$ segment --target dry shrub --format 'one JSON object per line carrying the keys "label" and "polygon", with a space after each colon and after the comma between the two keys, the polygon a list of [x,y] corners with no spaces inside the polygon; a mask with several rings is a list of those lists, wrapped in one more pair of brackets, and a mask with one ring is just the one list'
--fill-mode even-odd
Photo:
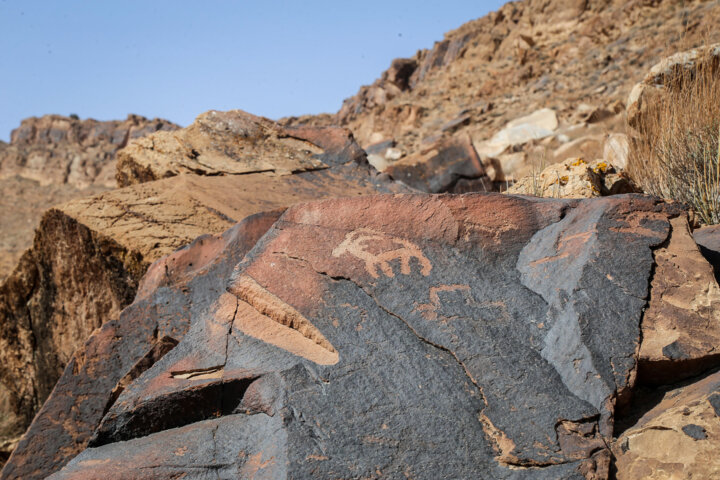
{"label": "dry shrub", "polygon": [[703,223],[710,224],[720,223],[720,154],[718,141],[720,134],[720,76],[716,57],[712,57],[708,51],[698,56],[697,68],[677,68],[666,82],[663,92],[654,96],[653,102],[639,119],[634,131],[630,131],[631,141],[628,164],[628,173],[647,193],[683,202],[693,208]]}

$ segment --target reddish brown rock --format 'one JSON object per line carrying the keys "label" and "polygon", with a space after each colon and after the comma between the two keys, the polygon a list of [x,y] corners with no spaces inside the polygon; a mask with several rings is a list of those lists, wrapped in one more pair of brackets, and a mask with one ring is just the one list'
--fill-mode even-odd
{"label": "reddish brown rock", "polygon": [[649,304],[643,320],[643,341],[640,351],[640,376],[644,382],[661,383],[697,375],[720,362],[720,290],[712,267],[702,255],[690,232],[687,219],[684,215],[671,220],[672,230],[667,244],[654,251],[656,265],[651,287]]}
{"label": "reddish brown rock", "polygon": [[[186,247],[158,261],[150,268],[141,285],[135,302],[117,318],[107,323],[93,335],[89,341],[73,355],[63,375],[2,473],[2,478],[43,478],[61,467],[84,448],[107,410],[127,386],[159,360],[182,339],[193,319],[202,316],[224,289],[224,281],[234,266],[272,224],[280,212],[252,216],[221,235],[204,235]],[[122,459],[128,469],[127,457]]]}
{"label": "reddish brown rock", "polygon": [[0,282],[4,281],[16,266],[23,252],[32,245],[33,233],[45,211],[51,207],[84,196],[90,196],[115,187],[115,154],[129,141],[160,130],[171,130],[177,128],[174,124],[160,119],[149,120],[132,114],[124,121],[98,121],[91,119],[81,120],[55,115],[48,115],[43,117],[26,119],[12,134],[10,144],[0,142],[0,190],[3,194],[0,200],[0,224],[3,228],[0,234]]}
{"label": "reddish brown rock", "polygon": [[486,174],[485,170],[479,157],[468,137],[442,138],[417,154],[412,155],[392,164],[383,171],[394,179],[423,192],[434,193],[448,192],[455,193],[462,193],[481,190],[488,191],[494,190],[492,183]]}
{"label": "reddish brown rock", "polygon": [[[53,209],[46,214],[33,246],[0,290],[0,360],[0,398],[7,397],[6,422],[0,426],[0,440],[15,438],[25,429],[61,374],[74,351],[82,345],[92,331],[107,321],[117,318],[118,312],[132,301],[139,281],[149,264],[205,233],[220,233],[248,215],[276,209],[297,202],[321,198],[350,196],[403,190],[380,177],[366,164],[364,154],[344,129],[302,127],[291,129],[304,139],[302,149],[309,140],[325,146],[323,152],[309,156],[308,161],[322,163],[322,168],[285,175],[274,172],[216,175],[181,174],[162,180],[140,184],[72,202]],[[213,145],[219,151],[223,150],[220,139],[227,141],[229,152],[236,147],[234,136],[223,137],[222,121],[215,132],[205,125],[202,133],[192,138],[200,145]],[[241,112],[223,118],[255,118]],[[270,156],[274,151],[260,138],[259,142]],[[217,162],[220,166],[235,162],[233,156]],[[284,148],[284,155],[303,151]],[[295,161],[291,154],[284,162]]]}
{"label": "reddish brown rock", "polygon": [[[396,195],[310,202],[289,208],[235,268],[229,279],[227,262],[218,272],[199,270],[188,281],[214,285],[184,323],[186,331],[169,335],[179,343],[158,360],[148,341],[136,358],[149,360],[126,362],[97,393],[105,407],[84,424],[84,438],[94,435],[82,453],[61,458],[59,445],[43,446],[44,427],[53,424],[69,433],[76,429],[72,405],[61,402],[60,385],[69,392],[94,383],[95,370],[68,370],[3,473],[8,478],[34,478],[57,472],[55,478],[169,478],[191,472],[197,475],[312,478],[409,475],[414,478],[464,478],[609,479],[615,405],[635,388],[642,317],[651,283],[655,249],[667,242],[673,220],[683,213],[680,207],[636,195],[587,200],[536,199],[501,195],[426,196]],[[145,277],[148,287],[112,328],[127,328],[131,313],[154,299],[159,311],[143,310],[142,316],[149,325],[174,317],[166,309],[188,304],[171,296],[187,290],[150,287],[163,278],[161,262]],[[126,336],[108,333],[108,324],[87,343],[83,365],[109,365],[107,348],[119,349]],[[203,239],[203,249],[179,251],[175,258],[187,264],[225,250],[223,241]],[[95,343],[110,342],[104,350],[89,349]]]}

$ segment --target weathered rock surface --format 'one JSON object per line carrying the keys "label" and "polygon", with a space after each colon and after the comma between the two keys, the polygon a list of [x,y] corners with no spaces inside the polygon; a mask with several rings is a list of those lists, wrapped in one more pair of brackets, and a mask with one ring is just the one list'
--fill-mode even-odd
{"label": "weathered rock surface", "polygon": [[714,373],[699,381],[667,392],[661,401],[640,418],[636,425],[624,432],[614,444],[613,451],[616,458],[617,480],[647,479],[651,480],[708,479],[720,478],[720,457],[717,452],[720,447],[720,373]]}
{"label": "weathered rock surface", "polygon": [[[0,441],[16,437],[24,431],[60,376],[71,356],[102,323],[116,318],[120,311],[132,301],[140,278],[152,262],[206,233],[221,233],[248,215],[276,209],[293,203],[321,198],[340,197],[404,190],[379,176],[365,161],[364,153],[354,143],[346,130],[338,128],[307,128],[302,129],[304,137],[323,144],[332,154],[321,153],[309,160],[322,163],[322,168],[286,175],[270,172],[247,173],[242,175],[207,175],[183,174],[74,201],[51,210],[44,216],[33,246],[23,257],[20,264],[0,288],[0,398],[7,398],[4,424],[0,424]],[[227,165],[235,158],[230,156],[217,164]],[[220,138],[209,129],[204,135]],[[227,136],[228,145],[234,145],[233,138]],[[294,151],[285,148],[284,154],[292,155]],[[343,147],[338,151],[332,150],[335,144]],[[215,142],[215,148],[222,149],[222,144]],[[299,153],[307,148],[303,141]],[[200,143],[205,140],[200,136],[195,139]]]}
{"label": "weathered rock surface", "polygon": [[[157,263],[145,279],[147,286],[120,318],[95,334],[67,370],[3,473],[5,478],[40,478],[56,471],[55,478],[173,478],[178,475],[259,478],[395,477],[428,478],[608,478],[616,404],[626,404],[637,379],[638,357],[644,333],[640,325],[651,285],[655,249],[664,245],[684,214],[679,206],[635,195],[585,200],[535,199],[502,195],[431,196],[397,195],[313,202],[290,207],[227,278],[229,255],[216,272],[201,270],[183,277],[210,285],[193,315],[173,313],[188,305],[187,289],[156,287],[169,260]],[[206,238],[170,257],[185,266],[196,258],[221,258],[229,235],[223,240]],[[122,343],[136,341],[109,329],[127,329],[139,313],[147,329],[142,349],[119,365],[108,352],[129,350]],[[92,416],[72,411],[72,403],[84,387],[97,385]],[[67,456],[59,443],[44,445],[45,432],[52,424],[52,438],[73,438],[81,421],[83,437]],[[170,350],[158,359],[148,338],[163,339]],[[171,329],[172,319],[183,316],[184,327]]]}
{"label": "weathered rock surface", "polygon": [[170,177],[182,173],[194,173],[204,175],[224,175],[271,172],[281,175],[305,171],[323,169],[353,161],[360,163],[364,160],[365,154],[354,141],[348,130],[335,127],[284,127],[274,122],[239,110],[224,112],[210,111],[200,115],[192,125],[177,132],[162,132],[133,142],[118,155],[117,176],[118,185],[123,186]]}
{"label": "weathered rock surface", "polygon": [[552,135],[558,126],[557,114],[551,109],[546,108],[536,111],[529,115],[515,119],[507,123],[505,127],[488,140],[478,144],[478,149],[481,154],[488,157],[495,157],[503,153],[509,148],[523,145],[533,140],[545,138]]}
{"label": "weathered rock surface", "polygon": [[[192,322],[202,318],[224,292],[225,282],[235,265],[275,221],[281,212],[254,215],[221,235],[206,235],[153,265],[145,276],[133,305],[124,310],[119,318],[105,323],[71,359],[62,377],[3,472],[3,478],[43,478],[64,465],[71,458],[84,449],[106,411],[129,384],[160,359],[181,340]],[[126,465],[131,459],[126,456],[122,460]]]}
{"label": "weathered rock surface", "polygon": [[78,188],[84,188],[90,185],[96,184],[111,188],[115,186],[115,155],[118,150],[126,146],[130,140],[136,139],[158,131],[170,131],[179,127],[163,119],[150,120],[136,115],[129,115],[125,121],[99,121],[91,119],[81,120],[55,115],[47,115],[40,118],[33,117],[22,121],[21,125],[12,132],[10,144],[0,144],[0,179],[17,176],[36,181],[43,186],[54,184],[68,184]]}
{"label": "weathered rock surface", "polygon": [[97,194],[107,190],[105,187],[93,185],[83,189],[78,189],[68,184],[40,186],[38,182],[21,177],[15,176],[0,180],[0,224],[2,228],[0,232],[0,284],[4,281],[17,265],[22,253],[31,246],[35,230],[38,226],[43,213],[52,206],[62,204],[80,196],[87,196]]}
{"label": "weathered rock surface", "polygon": [[111,121],[81,120],[55,115],[48,115],[43,117],[26,119],[12,134],[10,144],[0,142],[0,190],[3,194],[0,200],[0,283],[6,278],[17,264],[22,253],[32,245],[33,231],[38,225],[42,216],[47,209],[75,198],[96,194],[115,187],[115,153],[131,140],[161,130],[171,130],[177,128],[174,124],[160,119],[149,120],[132,114],[125,121]]}
{"label": "weathered rock surface", "polygon": [[448,192],[453,193],[462,193],[481,190],[488,191],[495,190],[475,149],[469,137],[461,138],[442,138],[418,153],[404,158],[388,166],[384,171],[396,180],[404,183],[420,191],[436,193]]}
{"label": "weathered rock surface", "polygon": [[[713,268],[702,255],[689,230],[687,218],[679,217],[671,220],[672,231],[667,243],[654,252],[656,264],[651,286],[649,303],[643,322],[643,342],[639,353],[641,361],[639,373],[645,383],[664,383],[697,375],[720,361],[720,287],[717,282]],[[652,366],[646,367],[645,362],[650,362]]]}

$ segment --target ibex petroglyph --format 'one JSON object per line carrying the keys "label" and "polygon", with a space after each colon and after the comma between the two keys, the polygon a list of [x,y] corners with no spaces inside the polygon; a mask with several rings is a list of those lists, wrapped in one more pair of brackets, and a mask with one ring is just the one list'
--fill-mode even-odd
{"label": "ibex petroglyph", "polygon": [[[348,253],[364,261],[367,272],[374,278],[379,278],[380,272],[391,278],[395,275],[390,264],[392,260],[400,260],[400,272],[408,276],[411,272],[410,259],[416,258],[421,268],[420,272],[424,276],[428,276],[432,268],[431,263],[425,256],[418,246],[407,240],[394,237],[369,229],[359,229],[347,234],[343,242],[333,250],[332,255],[337,258],[343,254]],[[368,250],[372,247],[381,248],[386,245],[390,245],[391,249],[375,254]]]}

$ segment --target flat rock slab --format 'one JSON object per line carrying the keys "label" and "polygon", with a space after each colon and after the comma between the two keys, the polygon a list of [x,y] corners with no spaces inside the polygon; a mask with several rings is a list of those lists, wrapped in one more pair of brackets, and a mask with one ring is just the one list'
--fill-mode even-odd
{"label": "flat rock slab", "polygon": [[[247,478],[349,478],[379,476],[421,478],[608,478],[615,405],[629,394],[636,380],[642,313],[647,301],[655,250],[666,241],[681,208],[646,197],[622,196],[588,200],[554,200],[496,195],[430,196],[394,195],[313,202],[290,207],[226,279],[227,290],[207,299],[203,312],[190,317],[185,335],[172,336],[179,343],[131,380],[109,401],[86,449],[53,478],[171,478],[181,470],[189,478],[201,478],[211,470],[224,479],[243,470]],[[225,421],[233,425],[232,441],[215,442],[211,453],[207,449],[208,431],[226,432]],[[168,441],[190,456],[178,464],[167,450]],[[118,471],[121,460],[141,456],[149,460],[126,461],[124,474]],[[257,468],[258,462],[272,470],[270,477]],[[29,444],[42,444],[33,434],[24,439]],[[201,468],[196,468],[196,455],[206,456]]]}

